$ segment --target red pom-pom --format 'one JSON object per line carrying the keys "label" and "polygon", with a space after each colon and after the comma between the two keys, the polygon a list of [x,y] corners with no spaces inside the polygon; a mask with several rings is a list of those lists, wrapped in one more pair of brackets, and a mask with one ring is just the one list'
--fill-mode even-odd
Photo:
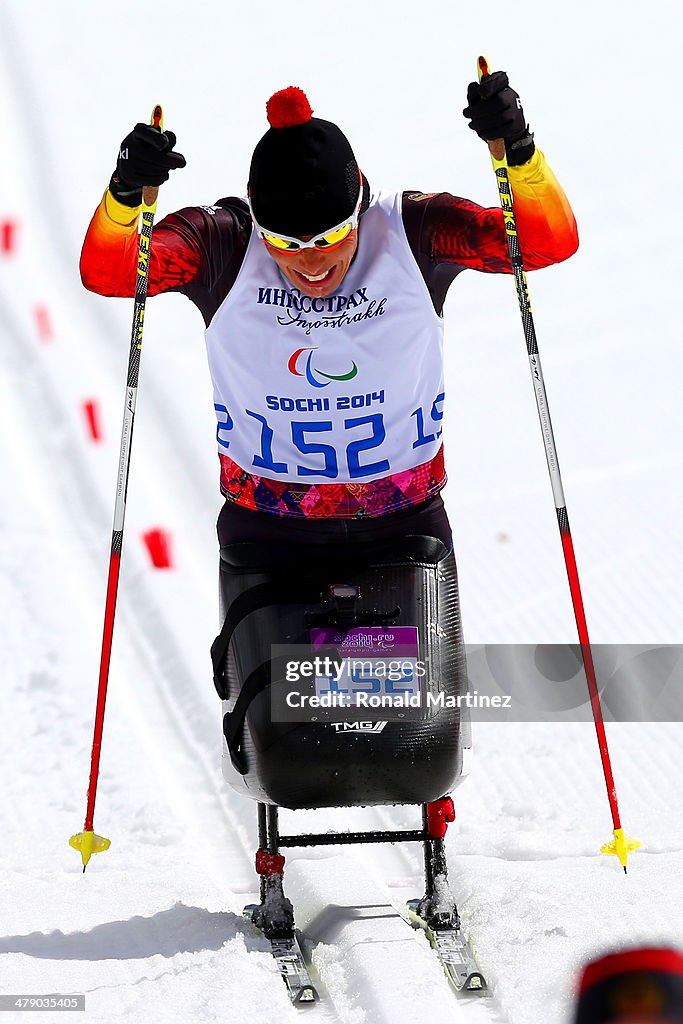
{"label": "red pom-pom", "polygon": [[299,87],[289,87],[275,93],[267,102],[267,117],[272,128],[285,128],[306,123],[311,120],[313,111],[305,94]]}

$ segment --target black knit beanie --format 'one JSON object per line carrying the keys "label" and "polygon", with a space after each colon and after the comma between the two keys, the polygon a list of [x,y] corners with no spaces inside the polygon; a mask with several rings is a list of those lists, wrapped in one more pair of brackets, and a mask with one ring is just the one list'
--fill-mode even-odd
{"label": "black knit beanie", "polygon": [[352,214],[357,203],[360,184],[358,165],[348,140],[338,126],[328,121],[313,117],[308,99],[301,89],[290,87],[274,94],[267,103],[268,120],[271,126],[256,146],[251,163],[249,179],[249,193],[255,218],[261,226],[272,231],[297,237],[316,234],[336,225]]}
{"label": "black knit beanie", "polygon": [[607,1024],[614,1021],[655,1022],[683,1022],[683,955],[676,950],[668,948],[638,948],[608,955],[593,961],[585,967],[580,982],[574,1024]]}

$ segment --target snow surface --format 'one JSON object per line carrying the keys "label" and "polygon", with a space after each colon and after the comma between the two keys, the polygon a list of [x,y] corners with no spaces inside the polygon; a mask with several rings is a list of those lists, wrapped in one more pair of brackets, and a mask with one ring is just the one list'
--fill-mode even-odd
{"label": "snow surface", "polygon": [[[264,101],[278,87],[301,84],[319,114],[343,125],[371,182],[390,188],[446,189],[491,205],[497,202],[488,157],[459,114],[479,50],[509,72],[533,127],[576,210],[583,245],[576,257],[529,280],[590,628],[594,642],[680,643],[683,498],[680,413],[679,200],[674,164],[680,7],[672,2],[551,5],[522,0],[512,6],[392,2],[204,4],[6,0],[0,7],[0,220],[18,223],[18,250],[0,257],[0,466],[0,619],[2,626],[2,993],[85,992],[88,1017],[104,1022],[150,1020],[265,1024],[296,1019],[266,951],[240,912],[254,896],[255,807],[227,790],[220,776],[220,707],[212,688],[207,650],[217,628],[215,518],[219,508],[212,405],[198,313],[180,296],[149,303],[96,827],[112,839],[111,851],[93,858],[85,876],[66,840],[83,825],[131,303],[90,296],[80,286],[76,263],[87,222],[107,183],[120,138],[160,100],[189,165],[162,190],[161,212],[243,192],[251,149],[264,129]],[[419,850],[393,847],[291,852],[287,886],[327,998],[312,1012],[318,1020],[355,1024],[422,1017],[535,1024],[566,1020],[576,970],[586,957],[609,947],[648,940],[683,942],[682,744],[679,724],[611,725],[608,730],[624,825],[645,843],[626,876],[597,850],[611,828],[592,727],[578,724],[475,725],[476,769],[456,795],[458,819],[448,835],[451,876],[471,940],[494,989],[491,999],[457,1004],[423,940],[405,928],[392,908],[421,891]],[[456,541],[466,638],[471,642],[573,642],[574,625],[513,288],[508,279],[466,273],[458,280],[447,303],[449,509]],[[410,808],[284,815],[303,828],[415,825]],[[173,530],[177,568],[168,574],[152,571],[138,538],[154,524]],[[97,447],[87,441],[81,403],[92,396],[101,402],[107,441]],[[48,309],[54,337],[41,342],[35,307]]]}

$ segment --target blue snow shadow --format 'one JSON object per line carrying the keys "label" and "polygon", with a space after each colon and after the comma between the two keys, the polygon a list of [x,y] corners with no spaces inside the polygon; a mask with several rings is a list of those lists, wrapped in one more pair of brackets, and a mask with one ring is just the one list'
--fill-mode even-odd
{"label": "blue snow shadow", "polygon": [[388,904],[343,905],[337,904],[328,904],[306,924],[305,933],[307,942],[314,944],[321,942],[328,944],[333,944],[338,941],[341,934],[347,925],[352,921],[365,920],[383,920],[392,919],[399,920],[401,916],[395,908]]}
{"label": "blue snow shadow", "polygon": [[115,921],[99,925],[87,931],[64,933],[58,930],[49,933],[35,932],[24,935],[0,937],[0,953],[20,953],[40,959],[96,961],[111,959],[140,959],[158,955],[170,958],[179,953],[218,950],[228,941],[242,934],[249,949],[265,948],[263,939],[246,919],[233,913],[218,913],[177,903],[171,908],[148,917],[136,916],[124,921]]}

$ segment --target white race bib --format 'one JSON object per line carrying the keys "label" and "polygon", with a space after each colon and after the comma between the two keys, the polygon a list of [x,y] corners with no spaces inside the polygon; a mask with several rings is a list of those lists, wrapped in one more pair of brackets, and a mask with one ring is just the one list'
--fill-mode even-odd
{"label": "white race bib", "polygon": [[409,246],[402,220],[400,193],[375,196],[360,223],[358,251],[338,291],[329,297],[313,299],[300,293],[282,274],[261,240],[252,234],[238,278],[206,331],[207,352],[214,387],[218,449],[247,471],[262,477],[304,483],[367,482],[405,471],[434,459],[441,445],[444,394],[443,373],[443,320],[437,313]]}

